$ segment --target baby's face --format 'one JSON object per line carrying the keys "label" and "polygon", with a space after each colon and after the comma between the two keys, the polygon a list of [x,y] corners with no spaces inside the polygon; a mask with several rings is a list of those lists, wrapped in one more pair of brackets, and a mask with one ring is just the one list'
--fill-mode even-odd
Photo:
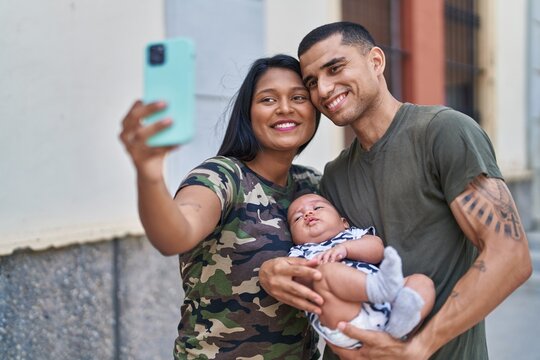
{"label": "baby's face", "polygon": [[293,201],[290,206],[288,212],[288,221],[294,244],[316,243],[320,243],[333,237],[348,227],[348,223],[326,199],[316,194],[308,194],[300,197]]}

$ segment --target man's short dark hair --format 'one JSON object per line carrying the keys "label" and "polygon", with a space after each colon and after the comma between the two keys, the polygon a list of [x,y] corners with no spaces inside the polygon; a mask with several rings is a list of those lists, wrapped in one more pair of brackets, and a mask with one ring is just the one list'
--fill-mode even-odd
{"label": "man's short dark hair", "polygon": [[335,22],[329,24],[323,25],[309,32],[301,41],[298,48],[298,57],[302,56],[307,51],[315,44],[328,38],[336,34],[342,34],[342,44],[347,45],[353,45],[370,49],[376,44],[373,38],[366,28],[359,24],[350,22]]}

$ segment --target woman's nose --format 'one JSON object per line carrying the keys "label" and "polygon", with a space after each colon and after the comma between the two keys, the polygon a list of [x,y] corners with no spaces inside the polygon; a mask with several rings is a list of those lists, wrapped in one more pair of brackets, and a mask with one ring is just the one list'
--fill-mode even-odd
{"label": "woman's nose", "polygon": [[291,112],[292,110],[292,108],[288,102],[289,101],[283,101],[279,103],[278,109],[278,113],[286,114]]}

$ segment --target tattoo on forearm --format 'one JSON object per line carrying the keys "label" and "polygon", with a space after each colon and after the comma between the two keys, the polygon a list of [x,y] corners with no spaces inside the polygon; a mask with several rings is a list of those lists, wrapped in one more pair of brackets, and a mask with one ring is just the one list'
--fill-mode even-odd
{"label": "tattoo on forearm", "polygon": [[493,227],[496,233],[503,231],[505,236],[509,237],[515,240],[520,240],[522,235],[521,232],[521,226],[518,215],[508,191],[500,182],[497,182],[497,189],[489,188],[483,185],[481,181],[475,179],[471,184],[472,190],[464,196],[461,202],[468,212],[472,214],[477,207],[476,215],[478,219],[483,222],[486,227]]}
{"label": "tattoo on forearm", "polygon": [[472,268],[474,268],[480,271],[481,272],[486,272],[487,269],[484,261],[482,260],[480,260],[476,262],[472,265]]}

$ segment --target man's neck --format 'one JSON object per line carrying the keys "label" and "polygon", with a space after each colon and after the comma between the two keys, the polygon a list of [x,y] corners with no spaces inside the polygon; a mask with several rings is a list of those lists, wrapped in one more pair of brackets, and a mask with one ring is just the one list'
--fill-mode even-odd
{"label": "man's neck", "polygon": [[371,109],[371,111],[367,112],[353,124],[351,126],[360,144],[364,150],[369,151],[374,144],[382,138],[390,126],[402,104],[402,103],[390,95],[387,99]]}

